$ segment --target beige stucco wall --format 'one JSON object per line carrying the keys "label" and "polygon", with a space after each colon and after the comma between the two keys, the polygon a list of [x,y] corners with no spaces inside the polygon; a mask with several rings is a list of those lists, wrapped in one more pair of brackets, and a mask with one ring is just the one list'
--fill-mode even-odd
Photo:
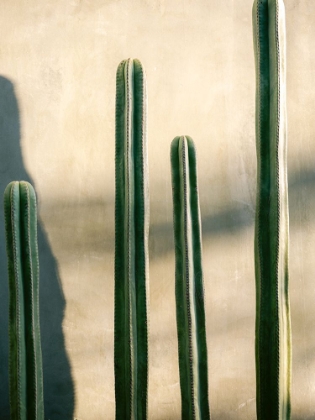
{"label": "beige stucco wall", "polygon": [[[202,215],[211,412],[214,419],[252,420],[255,416],[254,330],[255,300],[253,249],[256,162],[254,130],[255,81],[251,17],[252,0],[27,0],[2,0],[0,7],[0,183],[2,191],[9,180],[25,178],[32,182],[38,194],[40,222],[39,239],[41,257],[41,303],[46,415],[49,420],[109,420],[114,418],[113,328],[114,206],[114,116],[116,67],[123,58],[136,57],[142,61],[147,73],[149,112],[148,126],[151,203],[150,266],[150,361],[149,418],[153,420],[180,419],[180,400],[174,298],[174,267],[169,149],[170,142],[176,135],[189,134],[195,141],[198,154],[201,211]],[[298,420],[314,418],[315,364],[314,282],[315,268],[315,161],[314,76],[315,0],[285,0],[287,15],[288,106],[289,154],[288,158],[291,237],[290,261],[293,356],[292,418]],[[8,297],[3,225],[0,229],[1,303],[0,328],[0,420],[8,420],[7,335]]]}

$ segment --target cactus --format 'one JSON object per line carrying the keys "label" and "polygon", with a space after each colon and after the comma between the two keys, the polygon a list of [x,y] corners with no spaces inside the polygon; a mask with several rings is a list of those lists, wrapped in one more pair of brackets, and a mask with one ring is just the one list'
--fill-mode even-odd
{"label": "cactus", "polygon": [[181,396],[182,404],[182,420],[206,420],[210,419],[208,396],[207,350],[206,338],[202,260],[201,231],[200,215],[198,193],[195,149],[192,139],[186,135],[174,139],[171,145],[171,156],[174,220],[174,230],[176,269],[176,308]]}
{"label": "cactus", "polygon": [[33,187],[28,183],[24,181],[19,182],[15,181],[7,185],[4,195],[4,203],[9,283],[10,298],[9,309],[9,344],[10,348],[9,361],[10,395],[11,420],[44,420],[43,382],[39,314],[39,265],[37,243],[37,226],[36,197]]}
{"label": "cactus", "polygon": [[256,102],[257,178],[257,201],[255,239],[256,307],[256,370],[257,416],[258,420],[286,420],[290,418],[291,349],[291,335],[288,284],[288,210],[286,153],[286,121],[285,28],[285,14],[283,0],[255,0],[253,10],[254,41],[257,79]]}
{"label": "cactus", "polygon": [[148,368],[148,322],[147,318],[148,304],[147,298],[148,292],[148,185],[146,110],[146,95],[145,76],[141,63],[137,60],[129,59],[120,63],[117,71],[116,100],[116,186],[115,209],[115,347],[114,351],[116,415],[116,420],[143,420],[147,418]]}

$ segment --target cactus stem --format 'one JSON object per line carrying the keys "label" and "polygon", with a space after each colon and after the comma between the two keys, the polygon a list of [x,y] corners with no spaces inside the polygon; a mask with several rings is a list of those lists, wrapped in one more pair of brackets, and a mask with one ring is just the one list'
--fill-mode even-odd
{"label": "cactus stem", "polygon": [[210,413],[208,400],[207,353],[205,324],[204,293],[202,272],[201,229],[198,192],[195,148],[191,138],[187,136],[183,136],[174,138],[171,147],[172,183],[173,189],[174,224],[175,253],[176,263],[176,304],[179,362],[182,403],[182,420],[205,420],[210,419]]}
{"label": "cactus stem", "polygon": [[16,420],[44,420],[43,385],[39,314],[39,265],[37,243],[37,226],[36,197],[33,187],[25,181],[13,181],[7,187],[4,194],[4,202],[8,264],[10,297],[9,314],[9,335],[10,351],[9,362],[11,419]]}
{"label": "cactus stem", "polygon": [[257,414],[258,420],[290,420],[291,351],[291,334],[288,283],[288,205],[286,156],[287,152],[286,129],[285,54],[285,14],[283,0],[255,0],[253,10],[254,44],[255,49],[257,81],[256,94],[257,180],[257,195],[255,239],[256,303],[256,368]]}
{"label": "cactus stem", "polygon": [[116,419],[146,420],[147,416],[148,360],[147,328],[148,294],[148,190],[146,115],[146,91],[144,71],[139,61],[128,59],[120,64],[117,71],[116,100],[116,191],[115,214],[115,377]]}

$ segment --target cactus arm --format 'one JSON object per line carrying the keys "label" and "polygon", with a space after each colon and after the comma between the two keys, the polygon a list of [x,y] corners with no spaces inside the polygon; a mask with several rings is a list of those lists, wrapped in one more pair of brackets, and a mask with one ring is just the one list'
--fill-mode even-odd
{"label": "cactus arm", "polygon": [[148,297],[148,200],[146,118],[146,97],[145,78],[141,63],[137,60],[128,59],[120,64],[117,71],[116,100],[116,186],[115,219],[115,377],[116,419],[124,419],[141,420],[147,418],[148,358],[147,327]]}
{"label": "cactus arm", "polygon": [[20,181],[20,193],[21,203],[22,237],[24,246],[22,248],[23,261],[25,262],[24,270],[25,286],[25,319],[27,328],[26,335],[27,354],[28,360],[27,364],[28,388],[28,412],[29,418],[36,420],[44,420],[43,385],[43,375],[40,332],[39,307],[39,262],[37,240],[37,215],[36,196],[33,188],[28,182]]}
{"label": "cactus arm", "polygon": [[256,369],[257,415],[258,420],[286,420],[290,418],[291,352],[291,333],[288,282],[288,208],[286,154],[286,111],[285,70],[285,17],[283,0],[256,0],[253,9],[254,42],[257,80],[256,95],[257,180],[257,200],[255,238],[256,306]]}
{"label": "cactus arm", "polygon": [[24,292],[21,262],[21,248],[19,227],[20,207],[20,194],[18,181],[8,185],[4,194],[4,204],[8,266],[10,299],[9,304],[9,352],[10,402],[11,418],[14,420],[27,420],[27,400],[26,391],[27,387],[26,376],[26,352],[25,343]]}
{"label": "cactus arm", "polygon": [[171,147],[171,156],[173,199],[176,272],[175,277],[177,326],[178,338],[179,364],[182,405],[182,420],[205,420],[210,419],[208,396],[207,350],[206,337],[202,264],[201,231],[195,149],[192,139],[187,136],[174,138]]}
{"label": "cactus arm", "polygon": [[9,319],[10,365],[9,369],[10,379],[10,396],[11,418],[15,420],[44,420],[42,364],[39,316],[39,269],[37,243],[37,226],[36,199],[34,189],[29,183],[22,181],[10,183],[5,190],[4,197],[7,250],[10,294]]}

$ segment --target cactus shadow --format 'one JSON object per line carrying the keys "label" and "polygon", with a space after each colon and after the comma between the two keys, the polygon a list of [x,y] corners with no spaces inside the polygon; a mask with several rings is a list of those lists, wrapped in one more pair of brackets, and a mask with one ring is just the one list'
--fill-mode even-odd
{"label": "cactus shadow", "polygon": [[[201,209],[201,218],[202,236],[204,239],[208,237],[216,238],[217,236],[238,234],[242,230],[255,226],[255,205],[250,203],[231,203],[216,213],[208,214]],[[310,219],[314,213],[315,203],[315,167],[311,168],[302,168],[298,171],[289,174],[288,183],[289,205],[290,226],[298,225],[304,223],[310,222]],[[172,222],[164,223],[152,223],[150,227],[150,234],[149,238],[150,250],[150,259],[157,259],[174,250],[174,235]]]}
{"label": "cactus shadow", "polygon": [[[66,304],[58,274],[58,267],[47,238],[44,228],[39,219],[38,228],[38,239],[40,270],[40,314],[44,383],[45,418],[51,420],[69,420],[73,418],[74,406],[75,401],[74,388],[69,360],[66,352],[62,324]],[[0,189],[2,197],[6,185],[13,180],[24,180],[29,182],[36,188],[24,165],[20,142],[20,123],[19,110],[13,83],[7,78],[0,76]],[[4,215],[3,205],[0,205],[0,267],[2,275],[0,283],[0,299],[1,305],[0,328],[0,406],[1,420],[10,420],[9,401],[8,356],[8,322],[9,298],[5,244]]]}
{"label": "cactus shadow", "polygon": [[[248,205],[238,204],[233,207],[227,208],[216,214],[210,214],[202,215],[201,221],[203,237],[211,236],[213,237],[225,234],[237,234],[240,230],[253,226],[255,217],[254,210]],[[174,251],[174,239],[173,224],[169,221],[168,223],[154,224],[150,227],[150,235],[149,239],[150,249],[150,257],[151,259],[163,257],[167,253]]]}

